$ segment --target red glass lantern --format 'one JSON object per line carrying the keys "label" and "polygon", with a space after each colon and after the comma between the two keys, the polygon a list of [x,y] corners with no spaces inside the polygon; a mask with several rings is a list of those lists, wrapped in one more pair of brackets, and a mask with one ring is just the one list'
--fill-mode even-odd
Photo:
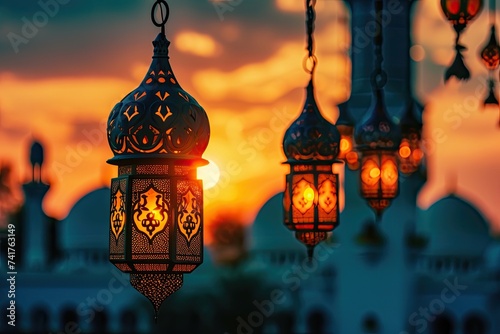
{"label": "red glass lantern", "polygon": [[[109,259],[122,272],[130,273],[131,285],[148,298],[154,306],[156,316],[163,301],[182,286],[183,274],[191,272],[203,262],[203,194],[202,181],[197,179],[196,167],[207,163],[201,157],[208,144],[210,133],[209,122],[206,113],[193,97],[181,88],[169,63],[168,47],[170,43],[166,38],[162,30],[153,43],[154,49],[153,61],[142,83],[114,107],[109,117],[107,131],[109,145],[115,156],[107,162],[118,167],[118,177],[111,180],[110,239]],[[164,1],[157,1],[155,5],[162,5],[169,9]]]}
{"label": "red glass lantern", "polygon": [[401,140],[399,127],[394,124],[389,118],[386,111],[382,89],[376,87],[374,94],[372,105],[369,109],[364,121],[356,128],[355,134],[357,149],[361,155],[361,171],[360,175],[361,181],[361,194],[376,213],[378,219],[380,219],[383,211],[390,205],[391,201],[398,195],[399,187],[399,179],[398,170],[397,151]]}
{"label": "red glass lantern", "polygon": [[461,31],[465,28],[469,21],[473,20],[480,12],[483,6],[483,0],[441,0],[441,6],[442,10],[446,17],[453,25],[456,31]]}
{"label": "red glass lantern", "polygon": [[291,230],[296,232],[296,238],[307,246],[310,257],[314,248],[319,242],[327,239],[327,232],[332,231],[339,223],[339,198],[338,194],[339,184],[339,175],[333,172],[332,164],[336,162],[339,151],[340,135],[335,125],[328,122],[321,114],[315,100],[312,79],[307,88],[307,97],[302,113],[291,125],[286,132],[283,141],[283,149],[287,159],[286,163],[290,165],[290,173],[286,177],[286,185],[283,202],[284,210],[284,224]]}
{"label": "red glass lantern", "polygon": [[456,53],[455,60],[445,73],[445,81],[454,76],[461,80],[468,80],[470,77],[470,73],[463,60],[462,51],[466,50],[465,46],[459,44],[460,33],[466,28],[467,24],[479,14],[483,6],[483,0],[441,0],[441,8],[446,17],[452,24],[456,33],[455,46]]}
{"label": "red glass lantern", "polygon": [[421,135],[422,129],[421,112],[414,101],[412,100],[406,109],[400,122],[401,132],[401,142],[398,151],[398,156],[399,170],[405,175],[409,175],[415,172],[418,168],[424,156],[423,150],[421,146]]}
{"label": "red glass lantern", "polygon": [[488,82],[489,90],[488,95],[485,99],[483,104],[486,105],[490,104],[499,106],[499,103],[495,93],[495,82],[493,78],[492,72],[498,68],[500,64],[500,47],[497,40],[496,35],[496,30],[495,25],[491,25],[490,37],[488,42],[483,48],[480,54],[481,59],[483,63],[489,72],[489,78]]}

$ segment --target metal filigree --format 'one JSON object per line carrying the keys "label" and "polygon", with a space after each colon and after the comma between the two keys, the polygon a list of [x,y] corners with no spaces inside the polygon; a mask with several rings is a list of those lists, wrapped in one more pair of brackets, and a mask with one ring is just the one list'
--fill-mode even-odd
{"label": "metal filigree", "polygon": [[362,151],[383,149],[390,150],[396,150],[400,143],[401,137],[400,132],[400,128],[390,120],[386,112],[383,93],[382,89],[376,88],[374,94],[374,98],[372,104],[367,113],[364,120],[355,130],[355,138],[358,150]]}
{"label": "metal filigree", "polygon": [[201,224],[201,211],[200,204],[197,199],[192,192],[190,188],[182,197],[178,209],[178,223],[179,229],[182,234],[186,239],[189,245],[192,238],[199,232]]}
{"label": "metal filigree", "polygon": [[148,237],[150,241],[165,228],[168,220],[168,204],[164,199],[163,195],[156,191],[152,186],[145,192],[140,194],[140,200],[136,201],[134,205],[133,212],[134,222],[137,229]]}
{"label": "metal filigree", "polygon": [[123,230],[125,223],[126,218],[125,209],[126,205],[125,204],[125,195],[119,187],[117,187],[116,192],[112,194],[111,199],[112,203],[111,208],[110,220],[111,226],[111,230],[115,237],[117,243],[119,238],[119,237]]}
{"label": "metal filigree", "polygon": [[340,134],[335,125],[328,122],[321,114],[315,100],[313,84],[311,79],[307,88],[307,98],[302,113],[292,124],[288,129],[285,134],[283,142],[283,149],[289,163],[314,160],[327,161],[331,161],[335,160],[339,153]]}
{"label": "metal filigree", "polygon": [[186,159],[199,159],[207,147],[210,134],[210,128],[208,118],[204,110],[192,96],[182,89],[174,75],[168,60],[168,47],[170,43],[163,34],[159,34],[155,41],[153,42],[155,49],[152,63],[145,77],[139,86],[114,107],[108,120],[107,134],[109,144],[115,156],[114,160],[132,158],[149,154],[155,154],[165,158]]}
{"label": "metal filigree", "polygon": [[155,320],[156,320],[160,308],[165,299],[182,287],[183,281],[183,274],[144,274],[146,273],[138,274],[134,273],[130,275],[130,282],[133,287],[143,295],[149,299],[155,310]]}

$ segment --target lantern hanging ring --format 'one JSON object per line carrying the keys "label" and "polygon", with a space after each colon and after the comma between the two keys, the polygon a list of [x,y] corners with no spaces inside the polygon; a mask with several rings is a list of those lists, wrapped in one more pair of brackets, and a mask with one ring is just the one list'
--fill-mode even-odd
{"label": "lantern hanging ring", "polygon": [[312,76],[313,75],[318,62],[316,55],[312,54],[314,55],[304,57],[303,62],[303,68],[305,72],[306,72]]}
{"label": "lantern hanging ring", "polygon": [[[170,12],[169,6],[165,0],[156,0],[152,8],[151,15],[151,19],[154,25],[161,28],[162,35],[163,34],[165,34],[165,26],[169,18]],[[160,12],[161,20],[159,23],[156,16],[156,13],[159,6]]]}

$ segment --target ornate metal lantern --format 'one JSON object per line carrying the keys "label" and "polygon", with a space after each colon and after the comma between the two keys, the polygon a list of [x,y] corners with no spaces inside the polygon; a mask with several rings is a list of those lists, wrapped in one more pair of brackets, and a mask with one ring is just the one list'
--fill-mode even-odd
{"label": "ornate metal lantern", "polygon": [[315,100],[312,79],[307,88],[307,96],[304,108],[301,114],[291,125],[286,132],[283,141],[283,149],[287,159],[286,163],[290,165],[290,173],[286,177],[286,186],[284,194],[284,225],[296,233],[296,238],[308,247],[309,255],[312,256],[313,249],[320,242],[327,239],[327,232],[332,231],[339,223],[338,174],[332,172],[332,164],[339,161],[335,160],[339,152],[340,135],[335,125],[328,122],[321,114]]}
{"label": "ornate metal lantern", "polygon": [[[484,101],[484,105],[490,104],[499,106],[498,100],[495,94],[495,81],[493,75],[493,71],[497,70],[500,64],[500,46],[498,43],[496,35],[496,29],[494,21],[492,22],[490,33],[490,37],[488,43],[485,45],[480,54],[481,59],[488,71],[488,82],[489,90],[488,95]],[[496,15],[496,12],[492,10],[492,15]]]}
{"label": "ornate metal lantern", "polygon": [[355,149],[354,140],[354,122],[351,117],[348,111],[346,103],[342,103],[344,104],[339,105],[339,117],[336,122],[336,126],[341,136],[339,149],[340,149],[338,158],[345,162],[349,169],[353,170],[357,170],[359,167],[359,158],[358,153]]}
{"label": "ornate metal lantern", "polygon": [[361,154],[361,193],[363,198],[365,198],[376,213],[378,219],[380,219],[384,209],[388,207],[393,199],[398,195],[399,188],[398,163],[396,153],[398,149],[400,141],[400,129],[388,118],[385,106],[383,92],[381,88],[375,88],[372,105],[368,111],[365,120],[356,128],[355,135],[357,145],[357,149]]}
{"label": "ornate metal lantern", "polygon": [[467,24],[479,14],[483,5],[483,0],[441,0],[441,8],[446,17],[452,24],[456,33],[455,45],[456,55],[454,62],[446,72],[445,75],[445,82],[451,77],[454,76],[461,80],[468,80],[470,77],[470,73],[464,63],[463,58],[462,51],[467,49],[465,46],[459,44],[460,33],[466,28]]}
{"label": "ornate metal lantern", "polygon": [[[285,133],[283,141],[283,149],[287,159],[286,163],[290,165],[290,173],[286,177],[286,185],[283,200],[285,226],[294,231],[297,239],[307,246],[309,259],[313,256],[314,247],[328,237],[327,232],[332,231],[339,223],[339,179],[338,174],[333,172],[332,164],[337,162],[336,159],[339,153],[340,134],[336,127],[323,118],[315,100],[313,82],[313,77],[317,60],[314,51],[313,37],[315,16],[314,6],[315,0],[306,0],[307,18],[308,49],[309,53],[304,62],[305,69],[311,76],[306,92],[306,100],[303,110],[299,116],[290,126]],[[312,65],[310,69],[306,68],[308,64]]]}
{"label": "ornate metal lantern", "polygon": [[396,154],[401,140],[399,127],[395,125],[387,115],[384,99],[383,88],[387,81],[387,76],[382,67],[383,58],[382,53],[382,25],[381,21],[383,6],[382,0],[375,0],[375,8],[377,15],[378,33],[374,36],[375,62],[374,70],[371,77],[371,82],[373,89],[373,95],[372,104],[368,110],[364,119],[355,129],[355,137],[357,148],[361,155],[361,170],[360,174],[361,180],[360,184],[362,197],[366,199],[375,212],[378,220],[380,220],[384,209],[388,207],[393,199],[398,195],[399,187],[398,163]]}
{"label": "ornate metal lantern", "polygon": [[[202,181],[196,178],[196,167],[207,163],[201,157],[208,144],[210,133],[209,121],[205,112],[195,99],[181,88],[170,66],[168,52],[169,43],[163,31],[168,17],[168,4],[164,1],[156,1],[153,8],[152,17],[154,24],[162,27],[162,31],[153,42],[154,52],[152,63],[142,83],[114,107],[109,117],[107,130],[108,142],[115,156],[107,162],[118,166],[118,177],[111,180],[110,239],[109,260],[120,270],[130,274],[130,283],[153,303],[156,316],[163,301],[182,286],[183,274],[191,272],[203,262],[203,194]],[[154,17],[157,6],[166,11],[160,24]]]}
{"label": "ornate metal lantern", "polygon": [[421,112],[415,102],[411,100],[405,111],[400,123],[401,133],[401,142],[399,146],[398,154],[399,170],[405,175],[409,175],[415,172],[418,168],[424,156],[424,155],[421,145],[421,135],[422,129]]}

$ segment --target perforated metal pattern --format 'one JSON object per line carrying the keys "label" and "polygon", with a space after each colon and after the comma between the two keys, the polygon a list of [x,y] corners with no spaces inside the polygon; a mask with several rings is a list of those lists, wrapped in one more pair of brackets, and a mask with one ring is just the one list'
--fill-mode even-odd
{"label": "perforated metal pattern", "polygon": [[131,272],[132,270],[128,264],[122,263],[115,263],[114,265],[120,270],[124,272]]}
{"label": "perforated metal pattern", "polygon": [[136,168],[136,174],[141,175],[145,174],[148,175],[167,175],[168,173],[168,165],[137,165]]}
{"label": "perforated metal pattern", "polygon": [[176,264],[173,268],[174,273],[175,272],[179,272],[188,273],[193,271],[197,266],[197,265],[180,264]]}
{"label": "perforated metal pattern", "polygon": [[157,316],[159,310],[164,300],[179,289],[183,283],[183,274],[130,274],[130,282],[133,287],[150,300],[155,310],[155,315]]}
{"label": "perforated metal pattern", "polygon": [[167,271],[168,267],[168,265],[166,264],[134,264],[134,268],[136,271],[145,272],[163,272]]}
{"label": "perforated metal pattern", "polygon": [[196,207],[191,204],[183,217],[190,216],[196,226],[191,230],[191,234],[188,236],[185,230],[179,226],[180,221],[178,221],[177,232],[177,259],[181,260],[201,262],[202,244],[203,212],[202,188],[200,180],[181,180],[177,182],[177,194],[184,194],[184,196],[178,196],[177,201],[177,214],[180,218],[180,211],[184,209],[183,204],[186,198],[188,198],[188,202],[196,203]]}
{"label": "perforated metal pattern", "polygon": [[112,230],[115,229],[113,220],[117,220],[112,216],[116,215],[115,209],[113,209],[116,203],[116,199],[114,195],[119,191],[124,195],[121,198],[124,211],[126,207],[126,201],[127,179],[113,179],[111,186],[111,201],[110,224],[109,251],[110,255],[110,260],[120,260],[125,258],[125,233],[123,233],[127,221],[125,212],[122,213],[122,222],[123,226],[119,230],[118,239],[116,238],[117,230]]}
{"label": "perforated metal pattern", "polygon": [[128,175],[132,174],[132,166],[120,166],[118,169],[118,175],[120,176],[124,175]]}
{"label": "perforated metal pattern", "polygon": [[[132,223],[132,258],[135,259],[137,255],[143,255],[147,254],[150,259],[169,259],[169,231],[171,218],[168,218],[169,222],[166,223],[163,229],[152,238],[150,238],[148,234],[139,230],[135,223]],[[170,198],[170,180],[165,178],[159,179],[146,179],[132,179],[132,208],[137,208],[139,205],[141,200],[140,195],[151,187],[163,196],[163,200]]]}

